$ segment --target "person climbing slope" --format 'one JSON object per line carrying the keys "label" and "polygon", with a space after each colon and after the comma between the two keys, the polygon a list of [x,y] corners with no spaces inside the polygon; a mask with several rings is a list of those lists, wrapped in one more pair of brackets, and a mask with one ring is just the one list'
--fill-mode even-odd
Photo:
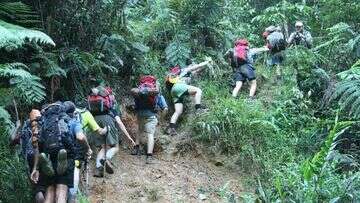
{"label": "person climbing slope", "polygon": [[159,84],[157,80],[154,76],[150,75],[145,75],[141,77],[140,76],[139,85],[137,88],[132,88],[131,92],[134,97],[135,101],[135,109],[137,113],[138,129],[138,133],[136,136],[136,144],[132,153],[132,155],[140,155],[140,140],[142,136],[146,135],[147,139],[147,143],[146,162],[148,164],[154,163],[153,153],[154,145],[154,139],[156,128],[158,121],[156,115],[159,109],[163,110],[167,110],[167,105],[165,101],[163,96],[159,94],[160,92]]}
{"label": "person climbing slope", "polygon": [[269,27],[265,29],[265,33],[263,33],[263,36],[266,37],[266,47],[269,49],[270,53],[270,57],[267,62],[268,66],[276,66],[276,78],[279,82],[281,79],[281,65],[284,59],[283,49],[284,50],[285,50],[287,45],[286,42],[285,38],[282,32],[280,27],[270,26]]}
{"label": "person climbing slope", "polygon": [[195,101],[195,109],[197,113],[201,113],[205,108],[201,104],[202,90],[197,87],[189,85],[189,78],[191,74],[203,70],[204,67],[210,63],[210,59],[206,61],[199,64],[192,64],[187,67],[182,69],[178,66],[171,68],[169,73],[166,79],[166,85],[170,92],[173,100],[175,111],[172,116],[168,127],[166,133],[173,136],[177,134],[176,129],[176,124],[178,119],[181,115],[183,113],[183,109],[185,97],[189,95],[194,97]]}
{"label": "person climbing slope", "polygon": [[234,71],[234,76],[235,86],[232,92],[232,97],[236,98],[244,82],[249,81],[250,85],[250,91],[249,96],[252,100],[254,98],[257,86],[256,79],[256,75],[254,65],[255,56],[261,52],[269,50],[265,48],[254,48],[250,49],[249,42],[245,39],[240,39],[235,41],[234,45],[235,45],[233,49],[228,50],[225,55]]}
{"label": "person climbing slope", "polygon": [[312,45],[313,41],[310,31],[304,30],[304,26],[303,22],[299,21],[298,20],[295,24],[295,27],[296,31],[291,34],[288,40],[288,44],[291,45],[302,45],[310,49]]}
{"label": "person climbing slope", "polygon": [[84,134],[83,134],[80,123],[75,120],[70,118],[66,113],[66,108],[62,102],[57,102],[48,105],[43,108],[41,117],[42,123],[41,127],[32,123],[32,131],[33,135],[32,139],[35,150],[35,154],[33,170],[30,178],[36,183],[39,181],[39,172],[45,176],[46,190],[46,195],[45,202],[51,202],[64,203],[67,201],[68,191],[73,185],[74,158],[76,157],[77,153],[74,147],[75,138],[77,140],[87,147],[87,152],[90,157],[92,152]]}
{"label": "person climbing slope", "polygon": [[135,143],[129,134],[127,130],[120,117],[121,114],[116,110],[116,100],[114,96],[110,87],[105,86],[103,82],[96,80],[93,85],[90,95],[88,97],[89,111],[93,114],[96,121],[100,126],[104,127],[108,126],[109,129],[106,137],[93,136],[95,139],[95,144],[97,147],[101,147],[96,159],[96,170],[94,174],[95,177],[103,177],[103,167],[105,167],[105,171],[110,174],[114,174],[114,166],[111,161],[114,156],[119,150],[119,134],[117,125],[121,130],[131,142],[134,147]]}

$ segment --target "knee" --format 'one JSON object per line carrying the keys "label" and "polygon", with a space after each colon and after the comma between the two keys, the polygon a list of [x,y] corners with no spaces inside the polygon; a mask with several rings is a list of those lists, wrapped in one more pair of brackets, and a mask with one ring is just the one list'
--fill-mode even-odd
{"label": "knee", "polygon": [[202,94],[202,90],[200,88],[196,88],[196,93],[198,94]]}

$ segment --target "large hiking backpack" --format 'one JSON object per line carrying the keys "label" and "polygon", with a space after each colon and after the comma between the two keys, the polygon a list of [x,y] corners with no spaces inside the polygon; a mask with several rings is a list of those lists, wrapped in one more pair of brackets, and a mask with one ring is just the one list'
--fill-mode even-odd
{"label": "large hiking backpack", "polygon": [[248,41],[244,39],[242,39],[237,41],[236,41],[234,49],[234,60],[237,66],[238,67],[248,62],[248,54],[249,48]]}
{"label": "large hiking backpack", "polygon": [[285,50],[287,46],[287,43],[284,36],[281,32],[276,31],[271,33],[270,33],[267,38],[268,43],[268,47],[272,53],[276,53]]}
{"label": "large hiking backpack", "polygon": [[[146,88],[156,88],[157,78],[151,75],[145,75],[147,76],[142,76],[139,81],[139,85],[138,87],[141,93],[142,92],[146,91]],[[156,95],[152,95],[148,94],[147,93],[146,98],[141,98],[142,101],[135,101],[137,110],[138,109],[142,107],[141,106],[145,108],[155,109],[156,105]],[[141,105],[142,104],[144,105]]]}
{"label": "large hiking backpack", "polygon": [[107,114],[109,111],[109,110],[113,108],[115,101],[114,95],[112,93],[112,89],[108,87],[104,88],[100,87],[97,88],[98,92],[96,93],[92,92],[88,97],[88,105],[89,111],[95,115]]}
{"label": "large hiking backpack", "polygon": [[70,117],[66,114],[64,106],[59,102],[46,106],[42,111],[42,123],[40,131],[40,138],[42,145],[42,151],[54,157],[61,149],[73,150],[73,139],[74,135],[71,134],[68,123],[70,121]]}

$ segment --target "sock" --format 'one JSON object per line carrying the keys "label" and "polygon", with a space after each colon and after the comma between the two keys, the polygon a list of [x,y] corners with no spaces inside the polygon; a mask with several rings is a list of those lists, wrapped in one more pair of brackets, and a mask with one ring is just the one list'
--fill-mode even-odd
{"label": "sock", "polygon": [[201,108],[201,104],[195,104],[195,109],[197,109]]}
{"label": "sock", "polygon": [[170,123],[169,127],[170,125],[170,128],[176,128],[176,124],[174,123]]}
{"label": "sock", "polygon": [[115,154],[117,150],[117,149],[113,147],[114,148],[109,148],[111,149],[107,150],[106,156],[107,160],[111,160],[112,158]]}
{"label": "sock", "polygon": [[96,168],[98,168],[102,167],[101,161],[102,159],[97,157],[96,162]]}

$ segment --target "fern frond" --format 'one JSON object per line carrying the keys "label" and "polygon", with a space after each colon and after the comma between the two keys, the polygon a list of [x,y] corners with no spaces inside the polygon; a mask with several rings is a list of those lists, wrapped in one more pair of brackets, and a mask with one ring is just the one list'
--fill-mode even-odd
{"label": "fern frond", "polygon": [[45,89],[45,87],[40,83],[41,79],[39,77],[33,76],[30,78],[16,78],[12,81],[16,86],[16,90],[14,90],[19,92],[18,96],[23,99],[28,103],[30,104],[34,103],[38,103],[44,100],[46,96]]}
{"label": "fern frond", "polygon": [[25,64],[21,63],[9,63],[7,64],[0,64],[0,77],[7,78],[17,77],[24,78],[30,78],[32,75],[27,71],[23,69],[28,69],[28,68]]}
{"label": "fern frond", "polygon": [[4,128],[6,128],[2,130],[9,131],[11,126],[12,126],[11,117],[7,110],[2,106],[0,106],[0,127]]}
{"label": "fern frond", "polygon": [[40,31],[29,29],[23,27],[8,23],[4,21],[0,20],[0,48],[4,48],[8,50],[12,50],[20,47],[28,40],[50,45],[55,46],[55,44],[51,38],[47,35],[44,33]]}
{"label": "fern frond", "polygon": [[41,22],[39,16],[36,12],[32,11],[31,7],[19,1],[20,2],[10,2],[0,3],[0,19],[3,19],[9,22],[22,25],[29,25],[37,24]]}

